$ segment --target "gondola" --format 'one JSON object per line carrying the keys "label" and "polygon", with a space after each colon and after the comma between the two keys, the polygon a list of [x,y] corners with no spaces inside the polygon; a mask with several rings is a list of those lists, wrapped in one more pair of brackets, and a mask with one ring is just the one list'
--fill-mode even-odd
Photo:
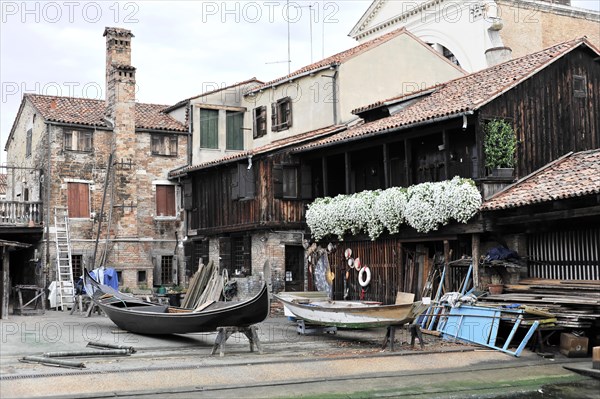
{"label": "gondola", "polygon": [[266,285],[263,285],[257,296],[245,301],[219,301],[206,304],[195,310],[179,308],[167,305],[162,305],[144,301],[133,296],[125,294],[97,282],[86,270],[84,274],[84,283],[86,292],[92,300],[119,328],[133,333],[158,335],[167,334],[178,334],[204,332],[212,332],[223,326],[246,327],[264,321],[268,315],[270,310],[269,298]]}

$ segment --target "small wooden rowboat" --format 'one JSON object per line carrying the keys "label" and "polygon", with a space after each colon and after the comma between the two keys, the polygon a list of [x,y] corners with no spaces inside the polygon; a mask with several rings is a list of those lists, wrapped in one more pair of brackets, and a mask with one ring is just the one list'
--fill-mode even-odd
{"label": "small wooden rowboat", "polygon": [[297,318],[319,325],[355,329],[373,328],[394,325],[401,325],[412,321],[427,308],[419,302],[390,305],[382,305],[378,302],[314,300],[303,298],[294,298],[293,294],[282,293],[274,296]]}
{"label": "small wooden rowboat", "polygon": [[221,301],[208,303],[195,310],[178,308],[167,305],[161,305],[144,301],[130,295],[125,294],[97,282],[85,270],[84,281],[86,292],[91,298],[119,328],[135,333],[144,334],[175,334],[199,332],[212,332],[223,326],[246,327],[264,321],[268,315],[270,310],[269,297],[265,283],[256,296],[246,301]]}

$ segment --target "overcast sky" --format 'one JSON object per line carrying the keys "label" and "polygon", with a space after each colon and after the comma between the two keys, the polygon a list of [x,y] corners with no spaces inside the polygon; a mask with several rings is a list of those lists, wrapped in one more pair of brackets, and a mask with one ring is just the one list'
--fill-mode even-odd
{"label": "overcast sky", "polygon": [[[0,122],[1,162],[5,159],[4,146],[24,92],[104,99],[105,40],[102,36],[105,25],[131,29],[135,36],[132,45],[132,64],[137,68],[138,102],[170,104],[205,91],[255,77],[265,81],[288,74],[288,30],[286,1],[35,1],[7,1],[1,0],[2,17],[0,32],[0,79],[1,85]],[[291,71],[357,44],[347,35],[369,6],[372,0],[314,0],[310,1],[290,1],[289,13],[291,40]],[[586,8],[599,9],[599,0],[572,0],[573,5]]]}

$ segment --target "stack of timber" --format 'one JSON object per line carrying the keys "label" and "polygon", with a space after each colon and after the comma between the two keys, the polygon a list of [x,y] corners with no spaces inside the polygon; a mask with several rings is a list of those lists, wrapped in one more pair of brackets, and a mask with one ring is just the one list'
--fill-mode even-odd
{"label": "stack of timber", "polygon": [[577,328],[586,329],[600,326],[600,281],[584,280],[555,280],[528,278],[522,280],[517,284],[509,284],[504,286],[505,294],[489,296],[479,299],[486,302],[507,303],[517,303],[541,308],[555,315],[557,319],[556,325],[568,328]]}
{"label": "stack of timber", "polygon": [[182,302],[181,308],[200,310],[206,304],[221,300],[224,286],[226,282],[226,277],[219,274],[218,268],[214,264],[211,260],[208,265],[200,264],[198,270],[191,279],[187,293]]}

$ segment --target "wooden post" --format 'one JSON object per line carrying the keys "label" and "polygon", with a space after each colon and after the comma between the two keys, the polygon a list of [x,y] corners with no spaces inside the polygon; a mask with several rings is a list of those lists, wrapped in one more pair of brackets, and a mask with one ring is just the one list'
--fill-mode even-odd
{"label": "wooden post", "polygon": [[327,157],[323,156],[322,161],[323,184],[323,197],[329,196],[328,181]]}
{"label": "wooden post", "polygon": [[443,129],[442,133],[442,137],[444,148],[444,154],[443,152],[444,160],[444,167],[445,179],[449,180],[454,176],[450,176],[449,173],[450,152],[450,148],[449,135],[446,129]]}
{"label": "wooden post", "polygon": [[404,259],[404,254],[403,245],[401,241],[399,244],[399,250],[398,254],[399,258],[399,271],[398,288],[398,292],[403,292],[404,290],[404,277],[405,273],[404,272],[405,268]]}
{"label": "wooden post", "polygon": [[383,157],[384,179],[384,188],[386,189],[391,187],[390,177],[389,156],[389,148],[387,144],[383,144]]}
{"label": "wooden post", "polygon": [[4,320],[8,318],[8,310],[9,292],[10,288],[9,283],[9,256],[8,247],[4,246],[2,248],[2,300],[0,312],[0,319]]}
{"label": "wooden post", "polygon": [[351,156],[349,152],[345,152],[345,186],[346,194],[351,194]]}
{"label": "wooden post", "polygon": [[412,181],[411,176],[411,166],[412,162],[411,153],[412,149],[410,141],[407,139],[404,140],[405,154],[405,169],[406,187],[410,186]]}
{"label": "wooden post", "polygon": [[446,271],[445,276],[445,278],[443,284],[445,288],[444,292],[451,292],[450,279],[450,269],[448,265],[449,261],[450,253],[449,243],[448,239],[443,241],[444,255],[444,263]]}
{"label": "wooden post", "polygon": [[473,286],[475,290],[480,290],[479,271],[480,244],[480,238],[479,234],[472,234],[472,257],[473,269],[472,273],[473,277]]}

